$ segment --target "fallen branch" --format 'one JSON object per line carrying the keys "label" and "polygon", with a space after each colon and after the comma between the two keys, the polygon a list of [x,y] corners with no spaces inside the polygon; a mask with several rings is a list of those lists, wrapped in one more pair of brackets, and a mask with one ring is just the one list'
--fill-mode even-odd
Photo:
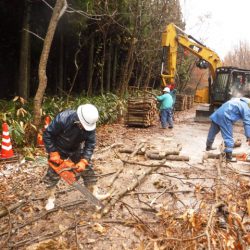
{"label": "fallen branch", "polygon": [[[61,235],[67,231],[70,230],[74,230],[76,225],[75,224],[63,230],[58,230],[51,232],[48,233],[44,235],[40,235],[36,237],[34,237],[27,239],[21,240],[23,241],[16,242],[13,244],[9,244],[9,247],[13,249],[17,249],[22,246],[29,244],[29,245],[36,242],[41,242],[46,240],[55,238]],[[88,226],[90,225],[86,225],[84,226]],[[80,222],[76,223],[79,224],[79,223]]]}
{"label": "fallen branch", "polygon": [[207,238],[208,246],[208,250],[212,249],[211,248],[211,241],[210,237],[209,230],[211,227],[211,226],[213,219],[214,214],[216,209],[224,204],[222,203],[224,202],[219,202],[215,204],[212,207],[209,217],[207,225],[206,224],[205,234]]}
{"label": "fallen branch", "polygon": [[[26,226],[31,224],[40,219],[41,219],[51,213],[58,211],[58,210],[66,208],[72,206],[74,207],[81,204],[86,203],[86,200],[80,200],[68,203],[67,203],[63,205],[58,206],[53,209],[47,211],[43,211],[40,213],[34,218],[30,220],[24,224],[23,224],[12,229],[12,232],[16,231]],[[0,233],[0,236],[2,236],[8,233],[7,231]]]}
{"label": "fallen branch", "polygon": [[220,153],[210,153],[206,152],[203,157],[203,161],[209,159],[219,159],[220,155]]}
{"label": "fallen branch", "polygon": [[[113,178],[108,186],[109,186],[109,187],[113,185],[113,184],[125,167],[126,162],[124,160],[123,162],[119,155],[115,152],[116,156],[122,161],[123,165],[119,170],[113,177]],[[144,143],[139,143],[138,147],[137,145],[135,149],[135,150],[132,151],[130,156],[128,157],[127,158],[127,159],[134,156],[137,153],[144,147]],[[113,187],[109,192],[111,195],[114,191],[114,190]]]}
{"label": "fallen branch", "polygon": [[130,158],[134,157],[144,146],[144,143],[140,143],[138,146],[138,147],[135,148],[135,149],[130,156]]}
{"label": "fallen branch", "polygon": [[158,170],[161,166],[157,166],[159,167],[153,167],[148,170],[143,174],[138,177],[137,181],[133,183],[125,189],[120,191],[121,192],[117,193],[115,197],[111,199],[111,201],[106,205],[102,211],[102,215],[103,215],[107,214],[116,203],[117,201],[123,197],[126,193],[131,191],[133,190],[140,184],[144,181],[145,177],[154,171]]}
{"label": "fallen branch", "polygon": [[9,219],[8,217],[9,225],[8,236],[7,237],[3,243],[4,244],[0,245],[0,249],[4,249],[5,246],[9,240],[11,235],[12,224],[11,221],[10,212],[8,208],[6,206],[6,208],[8,215]]}
{"label": "fallen branch", "polygon": [[108,185],[110,188],[123,170],[124,166],[123,167],[118,170],[120,171],[117,171],[115,175],[114,175],[112,179]]}
{"label": "fallen branch", "polygon": [[26,202],[25,200],[21,200],[16,203],[12,205],[8,208],[5,206],[1,206],[0,209],[0,218],[1,218],[7,215],[11,212],[20,207],[21,206],[23,206]]}
{"label": "fallen branch", "polygon": [[119,147],[125,145],[122,143],[115,143],[105,148],[99,150],[94,153],[96,154],[100,154],[111,149],[116,148],[114,147]]}
{"label": "fallen branch", "polygon": [[[130,148],[122,148],[121,149],[120,148],[118,152],[120,153],[123,153],[132,154],[133,150]],[[144,153],[145,152],[138,151],[137,154],[143,155]]]}
{"label": "fallen branch", "polygon": [[168,155],[164,158],[167,160],[176,161],[189,161],[189,157],[188,156],[174,155]]}
{"label": "fallen branch", "polygon": [[140,162],[133,161],[122,159],[120,157],[121,161],[122,161],[129,164],[142,166],[149,167],[159,167],[172,168],[172,166],[167,164],[166,163],[165,159],[157,164],[154,163],[148,164]]}
{"label": "fallen branch", "polygon": [[150,206],[154,205],[152,204],[155,203],[155,201],[159,198],[165,193],[174,187],[174,185],[170,186],[172,187],[167,187],[156,197],[151,201]]}

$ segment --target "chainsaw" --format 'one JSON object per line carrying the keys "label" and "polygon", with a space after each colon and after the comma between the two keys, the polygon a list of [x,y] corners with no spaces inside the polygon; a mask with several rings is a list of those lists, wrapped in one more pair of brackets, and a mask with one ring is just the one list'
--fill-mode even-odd
{"label": "chainsaw", "polygon": [[52,168],[64,181],[78,190],[87,198],[87,200],[97,207],[98,209],[102,209],[104,206],[101,202],[101,201],[96,198],[84,185],[78,182],[77,177],[80,174],[76,172],[76,168],[77,169],[73,164],[73,162],[65,160],[65,161],[62,162],[64,163],[58,164],[49,161],[49,164]]}
{"label": "chainsaw", "polygon": [[250,162],[250,154],[246,153],[237,153],[239,154],[235,154],[236,159],[240,161],[243,161]]}

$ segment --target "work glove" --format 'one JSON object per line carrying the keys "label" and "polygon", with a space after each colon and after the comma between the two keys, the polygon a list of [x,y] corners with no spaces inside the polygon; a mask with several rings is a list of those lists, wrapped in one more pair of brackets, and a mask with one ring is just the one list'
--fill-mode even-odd
{"label": "work glove", "polygon": [[64,161],[62,160],[59,153],[57,152],[50,152],[49,155],[49,161],[53,163],[55,163],[59,165]]}
{"label": "work glove", "polygon": [[75,166],[74,162],[69,159],[67,159],[63,161],[64,166],[69,168],[73,168]]}
{"label": "work glove", "polygon": [[88,165],[88,161],[85,159],[81,159],[76,165],[76,172],[78,172],[79,173],[84,171]]}

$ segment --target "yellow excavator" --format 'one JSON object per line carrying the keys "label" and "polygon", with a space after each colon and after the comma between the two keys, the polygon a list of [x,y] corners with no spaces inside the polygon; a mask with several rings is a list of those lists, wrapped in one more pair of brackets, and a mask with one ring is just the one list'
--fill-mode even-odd
{"label": "yellow excavator", "polygon": [[204,45],[192,36],[187,34],[180,28],[173,23],[169,23],[166,27],[162,34],[162,44],[163,50],[162,57],[161,74],[163,85],[174,84],[177,72],[177,53],[179,45],[197,57],[196,66],[202,69],[209,69],[208,88],[208,95],[207,99],[209,103],[206,105],[201,105],[196,111],[196,120],[201,121],[203,117],[206,118],[219,106],[228,100],[233,97],[250,96],[250,70],[242,69],[235,67],[223,66],[222,60],[219,57],[215,52]]}

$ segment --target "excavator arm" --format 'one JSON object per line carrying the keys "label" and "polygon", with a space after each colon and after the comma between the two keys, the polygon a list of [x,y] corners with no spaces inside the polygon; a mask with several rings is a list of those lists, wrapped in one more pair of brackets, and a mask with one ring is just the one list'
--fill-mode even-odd
{"label": "excavator arm", "polygon": [[222,62],[218,55],[213,51],[191,36],[186,34],[185,32],[174,24],[170,23],[166,28],[162,34],[162,45],[163,49],[161,71],[161,75],[164,87],[166,86],[168,81],[171,85],[174,81],[177,69],[176,70],[177,64],[177,55],[178,47],[180,46],[187,50],[191,53],[196,56],[200,59],[196,65],[200,68],[209,68],[212,79],[214,80],[216,76],[216,69],[222,66]]}

